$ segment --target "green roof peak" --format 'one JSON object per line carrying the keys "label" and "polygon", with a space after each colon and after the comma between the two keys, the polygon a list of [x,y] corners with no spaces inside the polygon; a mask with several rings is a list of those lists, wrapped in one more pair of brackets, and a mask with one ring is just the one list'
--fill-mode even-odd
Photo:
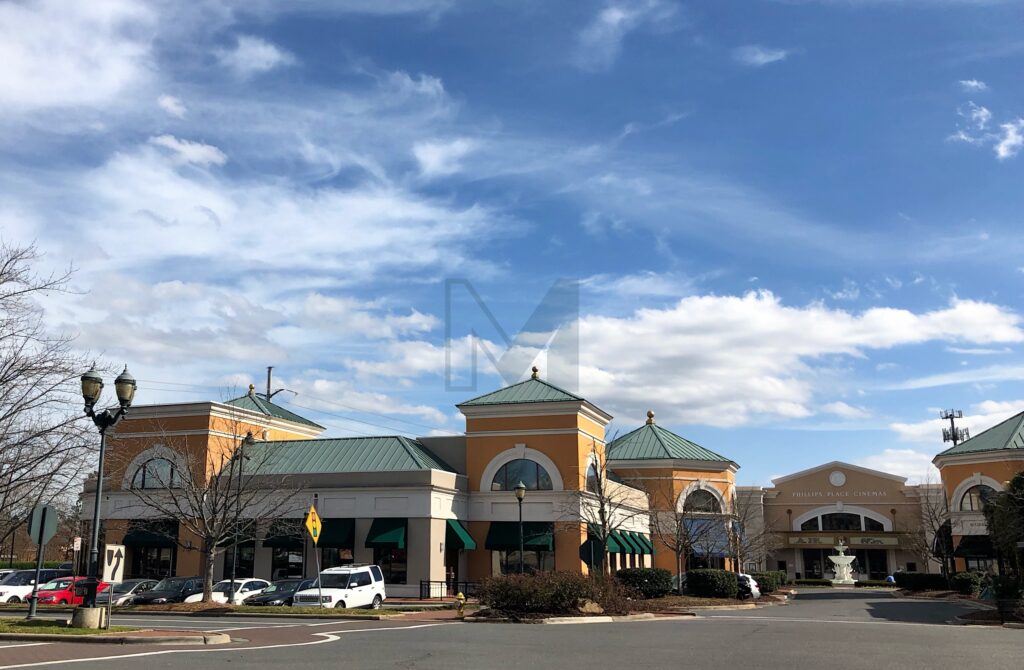
{"label": "green roof peak", "polygon": [[296,414],[285,408],[271,402],[259,394],[255,393],[255,387],[250,383],[248,394],[225,402],[224,404],[251,411],[268,416],[324,430],[323,426]]}
{"label": "green roof peak", "polygon": [[668,459],[708,461],[730,463],[731,459],[718,454],[657,425],[654,421],[654,413],[649,410],[647,421],[643,426],[613,441],[608,448],[608,460],[657,460]]}
{"label": "green roof peak", "polygon": [[1024,449],[1024,412],[1021,412],[962,442],[940,453],[938,457],[949,455],[965,454],[1010,449]]}
{"label": "green roof peak", "polygon": [[531,377],[525,380],[469,400],[459,404],[458,407],[465,407],[507,404],[573,401],[584,401],[584,398],[563,389],[539,378],[539,370],[534,366]]}
{"label": "green roof peak", "polygon": [[[436,470],[454,472],[453,468],[416,440],[403,436],[377,436],[373,437],[323,438],[304,440],[271,441],[258,442],[250,448],[251,461],[260,464],[260,474],[293,474],[386,472]],[[251,450],[257,450],[260,454],[254,454]]]}

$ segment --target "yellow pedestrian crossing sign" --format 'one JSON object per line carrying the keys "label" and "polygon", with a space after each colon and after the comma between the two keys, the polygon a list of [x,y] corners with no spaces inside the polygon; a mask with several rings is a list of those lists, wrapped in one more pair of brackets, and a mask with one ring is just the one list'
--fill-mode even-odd
{"label": "yellow pedestrian crossing sign", "polygon": [[311,505],[306,519],[305,526],[315,545],[317,544],[322,530],[322,522],[316,511],[315,506]]}

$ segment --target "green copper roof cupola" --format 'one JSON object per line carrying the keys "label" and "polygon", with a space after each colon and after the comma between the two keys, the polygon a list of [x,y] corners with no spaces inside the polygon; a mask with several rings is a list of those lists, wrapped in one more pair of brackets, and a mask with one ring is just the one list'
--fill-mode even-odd
{"label": "green copper roof cupola", "polygon": [[252,411],[270,417],[324,430],[324,427],[296,414],[285,408],[271,402],[255,392],[255,386],[250,384],[247,394],[225,402],[225,404],[242,409]]}
{"label": "green copper roof cupola", "polygon": [[646,421],[644,425],[610,443],[608,449],[608,460],[613,461],[638,460],[677,460],[714,462],[735,465],[732,460],[703,447],[656,424],[654,411],[648,411]]}
{"label": "green copper roof cupola", "polygon": [[460,403],[457,408],[490,405],[548,402],[585,401],[581,397],[546,381],[540,379],[538,367],[534,366],[530,378],[506,387]]}

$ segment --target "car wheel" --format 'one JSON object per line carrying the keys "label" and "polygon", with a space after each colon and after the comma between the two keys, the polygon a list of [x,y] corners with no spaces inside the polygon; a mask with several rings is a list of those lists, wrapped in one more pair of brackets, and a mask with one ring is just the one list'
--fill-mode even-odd
{"label": "car wheel", "polygon": [[8,603],[19,603],[20,601],[18,597],[17,596],[13,596],[7,600]]}
{"label": "car wheel", "polygon": [[57,603],[60,605],[66,605],[69,603],[65,600],[61,600]]}
{"label": "car wheel", "polygon": [[345,609],[346,605],[344,601],[338,601],[335,605],[334,607],[338,609]]}
{"label": "car wheel", "polygon": [[371,609],[376,610],[381,609],[382,603],[382,599],[379,594],[375,595],[373,600],[369,607]]}

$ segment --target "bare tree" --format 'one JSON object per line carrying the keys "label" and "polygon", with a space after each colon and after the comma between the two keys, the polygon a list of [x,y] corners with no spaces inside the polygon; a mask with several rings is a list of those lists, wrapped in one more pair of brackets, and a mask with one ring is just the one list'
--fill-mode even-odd
{"label": "bare tree", "polygon": [[709,513],[687,507],[681,502],[659,488],[650,488],[649,493],[651,509],[650,514],[650,526],[652,537],[674,554],[676,570],[676,584],[680,586],[683,573],[689,568],[687,564],[689,557],[700,554],[709,555],[720,552],[723,548],[722,539],[725,535],[724,521],[721,514]]}
{"label": "bare tree", "polygon": [[917,487],[920,506],[920,518],[897,518],[896,529],[900,534],[900,541],[907,550],[919,558],[926,565],[936,559],[941,565],[943,574],[950,576],[954,571],[954,563],[950,509],[943,487],[930,473]]}
{"label": "bare tree", "polygon": [[609,569],[606,560],[610,540],[618,532],[634,525],[637,518],[646,518],[649,514],[646,494],[612,478],[607,466],[607,460],[604,450],[599,450],[596,441],[592,440],[584,486],[572,499],[563,516],[582,521],[587,524],[589,533],[593,535],[592,540],[601,548],[600,555],[600,575]]}
{"label": "bare tree", "polygon": [[[203,602],[212,600],[213,578],[217,557],[225,547],[239,538],[254,539],[258,528],[268,528],[273,521],[301,512],[304,501],[299,499],[301,488],[289,477],[277,474],[280,454],[285,447],[271,442],[254,440],[251,433],[241,434],[244,425],[237,421],[234,436],[218,449],[187,449],[183,443],[174,452],[174,462],[159,461],[140,475],[145,481],[133,481],[129,489],[138,508],[145,509],[156,518],[172,520],[199,540],[203,559]],[[178,532],[168,534],[180,547],[191,548]],[[164,443],[176,444],[169,438]]]}
{"label": "bare tree", "polygon": [[44,311],[39,301],[48,294],[67,292],[70,273],[39,275],[32,269],[39,257],[33,246],[18,247],[0,244],[0,542],[6,540],[24,522],[33,505],[66,495],[77,482],[86,459],[92,452],[92,442],[81,419],[81,403],[77,381],[87,363],[75,353],[69,336],[49,332],[44,324]]}
{"label": "bare tree", "polygon": [[766,559],[778,543],[778,536],[764,521],[762,492],[758,489],[741,488],[736,490],[731,503],[729,530],[730,545],[736,563],[735,570],[740,573],[746,563],[754,559],[760,565],[762,557]]}

